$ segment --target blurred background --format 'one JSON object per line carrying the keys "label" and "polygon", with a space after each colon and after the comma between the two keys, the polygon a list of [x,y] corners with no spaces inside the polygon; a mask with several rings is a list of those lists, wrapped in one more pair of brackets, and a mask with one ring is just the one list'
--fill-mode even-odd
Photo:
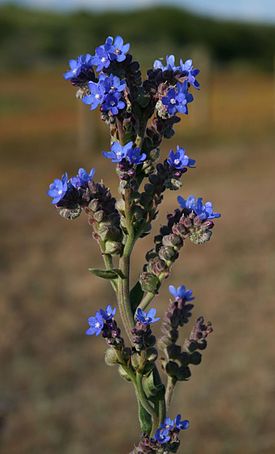
{"label": "blurred background", "polygon": [[[28,0],[11,4],[0,1],[0,74],[1,226],[0,385],[0,451],[6,454],[51,454],[128,453],[138,438],[135,397],[131,386],[119,378],[116,370],[105,366],[103,356],[105,346],[103,340],[85,337],[86,319],[98,308],[115,301],[106,281],[98,280],[87,271],[87,267],[100,265],[101,259],[84,216],[70,223],[57,215],[46,194],[49,183],[66,170],[73,175],[80,165],[87,168],[96,167],[96,177],[116,191],[115,172],[111,173],[112,165],[101,158],[101,151],[108,148],[108,132],[98,115],[76,100],[74,88],[62,78],[69,59],[86,52],[93,53],[95,46],[102,43],[107,35],[122,35],[143,67],[144,75],[155,59],[171,53],[184,59],[191,58],[200,70],[201,91],[196,93],[190,112],[176,128],[176,137],[163,143],[163,156],[176,144],[184,145],[190,157],[197,159],[197,169],[188,171],[181,194],[193,194],[214,201],[214,208],[222,213],[210,242],[200,247],[187,243],[180,259],[174,267],[171,282],[175,285],[185,284],[194,291],[196,298],[194,316],[204,315],[213,322],[215,332],[211,337],[201,365],[194,368],[191,380],[178,386],[171,416],[179,411],[191,421],[191,428],[184,435],[180,452],[192,454],[254,454],[275,452],[275,388],[274,384],[275,364],[274,332],[275,316],[275,259],[274,144],[275,88],[275,4],[273,0],[230,0],[126,1]],[[134,255],[133,283],[141,269],[146,251],[151,247],[152,236],[142,240]],[[166,214],[174,209],[177,193],[169,192],[162,207],[159,222],[164,222]],[[160,314],[164,312],[169,296],[165,285],[155,303]]]}

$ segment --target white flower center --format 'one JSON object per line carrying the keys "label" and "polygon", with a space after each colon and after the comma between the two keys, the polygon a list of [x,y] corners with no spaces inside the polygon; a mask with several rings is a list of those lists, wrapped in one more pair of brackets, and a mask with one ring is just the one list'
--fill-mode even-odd
{"label": "white flower center", "polygon": [[98,322],[96,322],[95,327],[98,328],[100,327],[100,323]]}
{"label": "white flower center", "polygon": [[63,191],[61,188],[58,192],[59,195],[61,195]]}
{"label": "white flower center", "polygon": [[180,160],[179,159],[175,159],[174,162],[177,166],[180,162]]}
{"label": "white flower center", "polygon": [[176,101],[173,97],[170,101],[171,104],[175,104],[176,102]]}
{"label": "white flower center", "polygon": [[98,94],[96,94],[95,97],[96,99],[100,99],[100,95]]}
{"label": "white flower center", "polygon": [[103,57],[101,58],[101,62],[105,63],[104,62],[107,60],[105,59],[107,58]]}

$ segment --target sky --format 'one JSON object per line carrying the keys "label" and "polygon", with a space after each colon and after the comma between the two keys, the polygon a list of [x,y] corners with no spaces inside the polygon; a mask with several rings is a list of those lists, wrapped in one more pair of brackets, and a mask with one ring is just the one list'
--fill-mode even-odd
{"label": "sky", "polygon": [[100,11],[114,9],[122,10],[127,9],[131,9],[154,6],[162,4],[166,4],[180,6],[184,7],[196,12],[216,17],[231,18],[248,21],[269,22],[275,23],[275,0],[11,0],[0,0],[0,3],[14,3],[31,6],[39,8],[67,10],[82,8]]}

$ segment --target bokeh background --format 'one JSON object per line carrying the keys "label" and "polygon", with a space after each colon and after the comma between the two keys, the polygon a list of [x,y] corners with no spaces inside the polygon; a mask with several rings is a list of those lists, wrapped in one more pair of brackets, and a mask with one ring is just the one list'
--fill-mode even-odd
{"label": "bokeh background", "polygon": [[[201,92],[197,92],[189,114],[177,127],[177,137],[163,143],[163,157],[172,145],[181,144],[197,162],[197,170],[190,170],[184,179],[183,195],[196,194],[215,202],[215,208],[224,215],[216,224],[212,240],[201,248],[187,243],[174,269],[171,282],[176,285],[183,283],[192,288],[196,297],[194,316],[204,315],[213,322],[215,330],[200,366],[194,368],[191,380],[178,386],[172,413],[179,411],[191,421],[191,429],[185,433],[180,452],[192,454],[266,454],[275,452],[275,351],[274,344],[275,310],[275,251],[274,150],[275,80],[274,71],[275,39],[275,5],[273,1],[177,1],[173,2],[141,1],[65,1],[61,2],[28,0],[25,4],[0,4],[0,73],[1,227],[0,384],[0,451],[6,454],[87,454],[94,453],[127,454],[138,437],[135,397],[131,386],[120,379],[115,368],[106,368],[103,358],[105,346],[103,340],[85,337],[86,320],[96,309],[115,300],[107,283],[88,274],[87,267],[100,265],[101,259],[84,216],[70,223],[57,215],[46,194],[48,184],[66,170],[73,175],[79,166],[97,169],[96,176],[116,191],[116,180],[111,163],[102,160],[101,151],[108,148],[108,133],[98,115],[76,100],[73,87],[62,78],[68,59],[93,50],[108,35],[120,34],[131,43],[131,51],[146,69],[154,60],[171,52],[186,59],[191,57],[200,71]],[[134,254],[133,283],[142,267],[145,253],[151,246],[152,236],[141,241]],[[175,207],[176,193],[169,192],[162,207],[159,222],[164,222],[166,214]],[[169,296],[165,285],[156,302],[159,313],[164,312]]]}

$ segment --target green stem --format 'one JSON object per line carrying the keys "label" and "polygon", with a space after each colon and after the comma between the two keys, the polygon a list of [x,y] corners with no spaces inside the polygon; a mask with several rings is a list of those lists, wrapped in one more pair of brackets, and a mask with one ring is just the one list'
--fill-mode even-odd
{"label": "green stem", "polygon": [[131,191],[128,187],[125,191],[125,216],[127,232],[125,245],[124,246],[123,254],[119,262],[119,267],[123,274],[124,278],[119,278],[118,297],[118,303],[120,312],[125,329],[129,339],[132,344],[132,338],[131,331],[134,326],[134,319],[131,307],[130,300],[130,258],[135,241],[134,232],[132,221],[131,208]]}
{"label": "green stem", "polygon": [[[113,269],[112,256],[109,254],[104,254],[104,253],[102,254],[104,263],[107,270],[112,269]],[[117,283],[113,280],[110,281],[110,282],[116,294],[117,291]]]}
{"label": "green stem", "polygon": [[[149,292],[145,294],[141,302],[138,307],[139,308],[143,310],[145,310],[150,303],[152,301],[156,294],[154,293]],[[165,279],[165,275],[164,273],[160,275],[159,278],[160,284]]]}
{"label": "green stem", "polygon": [[176,380],[173,378],[169,376],[168,375],[166,390],[165,397],[165,401],[167,410],[169,409],[171,402],[172,398],[176,383]]}
{"label": "green stem", "polygon": [[142,374],[138,373],[137,372],[136,379],[136,383],[138,395],[140,400],[141,404],[146,411],[151,415],[152,419],[152,429],[151,434],[154,434],[158,427],[158,418],[156,413],[153,407],[148,400],[144,390],[143,387],[142,378]]}

